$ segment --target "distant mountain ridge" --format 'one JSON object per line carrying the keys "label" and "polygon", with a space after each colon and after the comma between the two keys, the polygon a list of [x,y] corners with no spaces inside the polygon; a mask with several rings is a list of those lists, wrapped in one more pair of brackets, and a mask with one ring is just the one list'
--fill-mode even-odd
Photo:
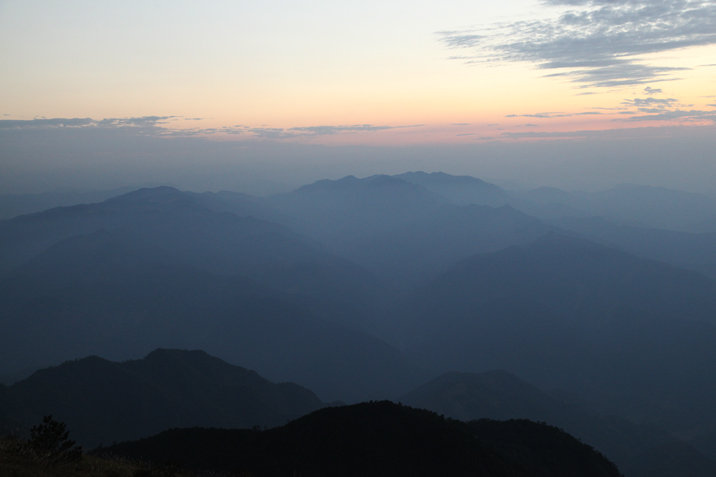
{"label": "distant mountain ridge", "polygon": [[[6,373],[98,352],[117,359],[144,353],[156,347],[197,347],[255,368],[273,378],[301,380],[332,399],[376,391],[375,379],[400,386],[401,378],[391,374],[407,367],[396,350],[366,331],[384,288],[366,271],[279,224],[210,209],[195,195],[167,187],[141,190],[96,204],[50,210],[0,223],[0,239],[6,259],[20,261],[0,278],[0,370]],[[342,370],[330,363],[338,357],[356,373],[349,379],[342,377]],[[310,372],[312,366],[324,372]]]}
{"label": "distant mountain ridge", "polygon": [[544,219],[554,219],[596,217],[602,217],[619,225],[635,227],[671,230],[682,232],[701,233],[716,233],[716,199],[703,195],[658,187],[628,184],[621,184],[606,190],[594,192],[570,192],[554,188],[538,188],[527,192],[513,193],[513,205],[528,213]]}
{"label": "distant mountain ridge", "polygon": [[[716,414],[710,398],[716,391],[710,370],[716,359],[716,284],[704,276],[678,267],[710,272],[711,234],[646,228],[634,224],[663,220],[653,206],[685,214],[662,226],[693,228],[696,220],[710,217],[714,205],[703,198],[651,188],[620,187],[604,193],[576,193],[544,189],[524,194],[503,190],[480,179],[439,173],[411,173],[318,181],[285,194],[262,198],[232,192],[190,193],[167,187],[142,189],[98,203],[61,208],[0,221],[0,375],[7,376],[79,356],[99,354],[115,361],[142,355],[156,348],[198,348],[251,368],[272,380],[301,382],[326,399],[352,401],[399,396],[429,376],[451,370],[507,369],[546,389],[561,388],[591,408],[695,438],[703,452],[712,454]],[[603,210],[605,219],[590,217]]]}
{"label": "distant mountain ridge", "polygon": [[[510,245],[526,243],[549,231],[551,227],[506,205],[504,192],[496,186],[474,178],[452,176],[441,173],[414,172],[392,176],[378,175],[361,178],[350,176],[337,180],[322,180],[269,199],[269,204],[289,218],[283,224],[324,243],[336,253],[364,266],[396,288],[403,289],[424,281],[443,271],[456,261],[477,253],[497,250]],[[464,198],[458,200],[456,194]]]}

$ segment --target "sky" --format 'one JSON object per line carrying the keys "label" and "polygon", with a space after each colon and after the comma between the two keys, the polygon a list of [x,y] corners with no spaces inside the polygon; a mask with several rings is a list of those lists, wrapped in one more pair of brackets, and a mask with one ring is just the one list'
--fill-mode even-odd
{"label": "sky", "polygon": [[58,187],[107,187],[146,182],[171,182],[188,188],[242,188],[254,193],[269,192],[319,177],[423,169],[470,174],[524,186],[547,185],[596,188],[624,182],[650,183],[714,194],[716,103],[716,1],[650,0],[358,1],[78,1],[0,0],[0,192],[42,191]]}

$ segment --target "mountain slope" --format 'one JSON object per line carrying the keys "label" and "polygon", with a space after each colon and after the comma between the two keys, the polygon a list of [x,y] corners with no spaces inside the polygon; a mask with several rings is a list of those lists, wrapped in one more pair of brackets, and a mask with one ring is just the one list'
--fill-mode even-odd
{"label": "mountain slope", "polygon": [[428,409],[446,416],[466,421],[485,418],[502,420],[507,419],[524,418],[557,426],[585,442],[589,442],[617,464],[627,477],[671,477],[679,475],[686,475],[707,477],[716,474],[716,463],[665,432],[650,427],[640,426],[616,417],[602,417],[552,397],[533,386],[504,371],[494,371],[481,373],[449,373],[442,375],[404,395],[400,401],[412,406]]}
{"label": "mountain slope", "polygon": [[268,203],[291,220],[286,224],[300,232],[318,239],[332,247],[340,249],[344,241],[352,242],[393,229],[401,224],[407,223],[440,205],[445,200],[420,186],[409,183],[394,177],[382,175],[359,178],[348,176],[338,180],[323,180],[302,187],[290,193],[280,195],[269,198]]}
{"label": "mountain slope", "polygon": [[68,425],[75,439],[87,446],[142,437],[173,427],[192,426],[248,427],[279,425],[323,406],[320,400],[308,390],[292,383],[273,384],[252,371],[229,364],[200,351],[155,350],[143,359],[118,363],[95,357],[89,357],[42,370],[8,388],[7,394],[22,407],[15,410],[15,417],[29,425],[39,421],[42,416],[51,414]]}
{"label": "mountain slope", "polygon": [[620,225],[645,228],[661,229],[695,233],[716,233],[716,202],[712,197],[658,187],[623,184],[607,190],[589,193],[585,192],[568,192],[553,188],[539,188],[523,193],[512,193],[513,198],[509,203],[526,212],[541,218],[550,219],[599,216]]}
{"label": "mountain slope", "polygon": [[148,439],[116,445],[100,452],[161,462],[169,460],[194,469],[228,470],[244,472],[262,476],[285,475],[370,475],[377,476],[480,475],[521,477],[526,476],[619,476],[617,469],[603,457],[556,428],[524,421],[463,423],[446,420],[432,413],[384,402],[373,402],[338,408],[326,408],[292,422],[283,427],[262,432],[201,429],[181,429],[166,432]]}
{"label": "mountain slope", "polygon": [[529,243],[551,231],[551,227],[508,206],[496,207],[471,205],[467,206],[444,205],[419,218],[381,234],[377,234],[352,249],[344,248],[344,254],[390,282],[400,283],[404,288],[421,284],[448,270],[456,262],[476,254],[496,251],[509,246]]}
{"label": "mountain slope", "polygon": [[463,262],[416,293],[400,325],[409,354],[438,373],[445,369],[481,370],[486,368],[509,369],[545,388],[559,387],[577,392],[581,398],[605,412],[630,417],[634,420],[652,422],[671,431],[696,431],[707,422],[714,422],[716,415],[706,396],[716,388],[710,376],[710,364],[716,361],[715,284],[699,274],[677,269],[578,239],[552,234],[530,245],[477,256]]}
{"label": "mountain slope", "polygon": [[269,200],[269,204],[291,219],[282,223],[326,244],[331,250],[372,271],[395,289],[406,289],[433,277],[446,269],[456,261],[477,253],[497,250],[511,245],[527,243],[552,229],[535,219],[506,206],[496,208],[483,205],[457,205],[429,187],[455,186],[493,190],[494,186],[473,178],[449,176],[444,174],[408,173],[397,176],[372,176],[360,179],[350,176],[335,181],[323,180]]}
{"label": "mountain slope", "polygon": [[0,289],[0,364],[5,372],[48,364],[90,354],[101,354],[113,359],[123,359],[145,353],[157,347],[201,348],[226,359],[244,364],[273,379],[302,381],[329,399],[367,397],[402,384],[409,370],[399,353],[383,342],[366,333],[315,315],[305,297],[280,292],[243,277],[214,274],[182,263],[161,243],[145,239],[146,231],[119,229],[76,237],[57,244],[3,280]]}
{"label": "mountain slope", "polygon": [[352,304],[364,304],[376,300],[381,288],[373,277],[350,262],[328,253],[319,245],[279,225],[259,219],[216,210],[219,203],[231,209],[233,194],[210,195],[187,193],[168,187],[142,189],[98,203],[53,209],[43,212],[0,222],[0,275],[9,273],[61,241],[100,232],[151,245],[174,265],[186,265],[213,273],[250,277],[270,287],[289,292],[311,295],[314,303],[322,300],[323,309],[314,311],[337,315],[336,310],[349,310]]}
{"label": "mountain slope", "polygon": [[419,185],[434,193],[446,198],[452,203],[459,205],[477,205],[500,206],[505,205],[509,199],[507,192],[495,185],[471,176],[457,176],[439,172],[428,173],[420,171],[398,174],[393,176],[410,183]]}
{"label": "mountain slope", "polygon": [[555,225],[565,230],[571,230],[591,240],[632,253],[645,258],[662,261],[678,267],[696,271],[704,274],[712,278],[716,278],[716,234],[683,232],[677,231],[621,225],[598,217],[588,218],[564,218],[554,221]]}

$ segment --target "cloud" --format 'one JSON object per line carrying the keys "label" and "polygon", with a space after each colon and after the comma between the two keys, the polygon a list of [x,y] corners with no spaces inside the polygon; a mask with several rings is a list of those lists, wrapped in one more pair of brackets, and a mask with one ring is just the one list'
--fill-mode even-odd
{"label": "cloud", "polygon": [[0,120],[0,128],[5,129],[38,128],[74,127],[84,127],[96,125],[96,121],[90,118],[39,118],[41,119],[23,120]]}
{"label": "cloud", "polygon": [[586,87],[615,87],[675,79],[674,74],[685,69],[648,63],[639,56],[693,46],[716,44],[716,2],[698,0],[548,0],[544,4],[560,8],[561,13],[555,18],[490,25],[484,29],[437,32],[442,43],[452,49],[466,49],[469,54],[457,57],[468,63],[480,63],[498,61],[531,63],[542,69],[557,71],[546,76],[560,76]]}
{"label": "cloud", "polygon": [[289,129],[286,131],[300,134],[317,135],[331,135],[339,133],[348,132],[381,131],[379,130],[394,129],[394,126],[378,126],[367,124],[362,124],[360,125],[338,126],[331,126],[325,125],[321,126],[295,127]]}
{"label": "cloud", "polygon": [[504,117],[511,118],[515,118],[519,117],[532,118],[544,119],[561,118],[579,116],[596,115],[600,115],[604,113],[597,111],[586,111],[582,112],[574,113],[552,112],[545,112],[526,114],[509,114]]}
{"label": "cloud", "polygon": [[716,110],[685,110],[675,109],[677,110],[657,111],[646,111],[653,114],[634,116],[622,119],[628,121],[666,121],[671,120],[694,121],[704,121],[704,120],[716,122]]}
{"label": "cloud", "polygon": [[152,128],[164,123],[168,120],[174,118],[174,116],[143,116],[141,117],[117,118],[108,118],[97,120],[90,118],[40,118],[29,120],[0,120],[0,128],[7,129],[40,128],[58,128],[117,127],[127,127]]}
{"label": "cloud", "polygon": [[391,129],[410,127],[416,126],[394,126],[363,124],[356,125],[328,125],[306,126],[287,128],[267,128],[263,127],[246,129],[246,132],[258,138],[267,139],[284,139],[319,136],[328,136],[345,133],[373,132]]}
{"label": "cloud", "polygon": [[[627,117],[616,119],[619,121],[672,121],[677,120],[683,122],[703,122],[704,120],[716,122],[716,110],[704,110],[686,109],[693,107],[693,105],[680,103],[676,98],[655,98],[650,96],[645,98],[638,98],[625,99],[622,103],[626,109],[622,110],[619,114]],[[643,114],[635,115],[635,110]],[[716,107],[713,104],[708,107]]]}
{"label": "cloud", "polygon": [[444,43],[451,48],[460,48],[476,46],[484,37],[483,35],[479,35],[457,31],[444,31],[438,33],[443,35],[445,39]]}
{"label": "cloud", "polygon": [[541,119],[548,118],[560,117],[565,113],[545,112],[539,112],[541,113],[521,114],[509,114],[504,117],[511,118],[521,117],[534,118],[543,118]]}
{"label": "cloud", "polygon": [[109,118],[101,120],[97,124],[100,126],[116,126],[123,127],[121,126],[140,127],[154,127],[160,124],[164,124],[169,120],[175,118],[175,116],[144,116],[140,117],[120,118]]}
{"label": "cloud", "polygon": [[175,119],[185,119],[196,121],[202,118],[182,118],[175,116],[142,116],[140,117],[95,119],[91,118],[40,118],[29,120],[0,119],[0,129],[60,129],[64,128],[123,129],[130,128],[148,135],[185,137],[198,136],[225,135],[243,135],[245,139],[266,139],[277,140],[307,137],[327,136],[350,133],[373,132],[391,129],[409,128],[422,126],[421,124],[392,126],[384,125],[361,124],[347,125],[323,125],[286,128],[262,127],[253,127],[245,125],[239,125],[205,128],[179,128],[166,126],[169,121]]}
{"label": "cloud", "polygon": [[622,102],[625,106],[637,108],[639,111],[646,112],[660,112],[666,109],[668,109],[676,105],[677,100],[673,98],[658,98],[648,97],[646,98],[639,98],[627,99]]}
{"label": "cloud", "polygon": [[648,86],[644,88],[644,93],[648,95],[651,95],[658,94],[662,93],[662,89],[656,88],[652,88],[649,86]]}
{"label": "cloud", "polygon": [[250,133],[256,137],[260,138],[269,139],[281,139],[285,138],[294,137],[295,135],[288,132],[282,128],[269,128],[262,127],[258,128],[251,128],[247,130]]}

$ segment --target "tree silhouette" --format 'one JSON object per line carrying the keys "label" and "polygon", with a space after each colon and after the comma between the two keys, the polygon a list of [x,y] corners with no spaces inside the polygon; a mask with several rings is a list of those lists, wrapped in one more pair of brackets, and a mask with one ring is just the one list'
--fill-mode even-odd
{"label": "tree silhouette", "polygon": [[82,448],[75,443],[75,441],[69,439],[69,432],[66,427],[65,423],[57,421],[50,415],[43,417],[42,423],[32,427],[30,431],[30,438],[28,442],[29,446],[41,460],[48,464],[55,464],[63,462],[71,462],[78,461],[82,455]]}

